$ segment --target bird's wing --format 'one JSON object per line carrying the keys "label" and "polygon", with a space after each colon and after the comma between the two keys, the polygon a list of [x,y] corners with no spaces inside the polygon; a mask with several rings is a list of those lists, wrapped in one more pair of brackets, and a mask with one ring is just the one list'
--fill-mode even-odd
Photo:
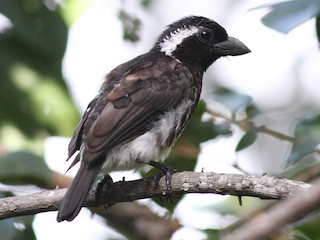
{"label": "bird's wing", "polygon": [[86,110],[78,124],[75,130],[68,147],[68,159],[78,150],[80,149],[81,143],[81,138],[83,129],[87,119],[90,114],[92,109],[91,106],[96,104],[97,99],[95,98],[89,103]]}
{"label": "bird's wing", "polygon": [[[163,112],[175,106],[184,98],[190,95],[192,90],[190,90],[193,83],[193,76],[187,69],[179,64],[174,59],[169,62],[156,61],[148,67],[132,71],[122,76],[121,80],[116,82],[115,87],[103,98],[93,102],[76,129],[76,135],[70,143],[72,152],[80,147],[80,142],[84,143],[85,150],[83,152],[83,156],[82,161],[88,163],[94,162],[115,146],[121,144],[128,142],[149,130],[152,126],[151,124],[158,119]],[[94,108],[98,109],[103,106],[98,116],[95,116]],[[81,141],[79,141],[79,134],[83,134]],[[108,76],[112,76],[112,72]]]}

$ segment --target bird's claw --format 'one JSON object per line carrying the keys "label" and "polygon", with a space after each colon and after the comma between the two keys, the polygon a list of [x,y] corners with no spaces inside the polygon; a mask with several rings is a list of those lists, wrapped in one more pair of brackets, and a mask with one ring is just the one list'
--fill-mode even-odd
{"label": "bird's claw", "polygon": [[162,177],[165,176],[166,187],[167,189],[167,193],[170,193],[172,190],[172,183],[171,185],[172,176],[175,172],[179,172],[177,170],[172,167],[168,165],[163,163],[159,163],[154,161],[150,161],[149,165],[150,165],[160,170],[161,172],[156,175],[155,174],[155,179],[158,183]]}
{"label": "bird's claw", "polygon": [[112,185],[113,184],[113,180],[109,174],[105,175],[104,175],[102,179],[97,182],[95,197],[95,199],[98,203],[99,201],[100,198],[101,200],[101,195],[105,186],[107,186],[107,187]]}

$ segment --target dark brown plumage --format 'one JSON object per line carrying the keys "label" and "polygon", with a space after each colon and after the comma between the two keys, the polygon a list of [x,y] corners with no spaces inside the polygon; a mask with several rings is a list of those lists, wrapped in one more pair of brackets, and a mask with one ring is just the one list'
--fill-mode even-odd
{"label": "dark brown plumage", "polygon": [[109,173],[113,171],[134,169],[150,163],[151,160],[160,161],[165,159],[174,143],[180,135],[199,100],[201,89],[203,73],[215,60],[222,56],[231,55],[239,55],[248,53],[249,49],[236,39],[229,37],[224,29],[213,21],[206,18],[193,16],[179,20],[171,25],[160,36],[154,46],[149,52],[119,66],[110,72],[102,86],[98,95],[92,100],[77,127],[69,145],[69,158],[79,150],[79,154],[71,166],[80,161],[81,166],[59,209],[57,220],[61,221],[66,220],[70,221],[76,217],[79,212],[91,186],[99,172]]}

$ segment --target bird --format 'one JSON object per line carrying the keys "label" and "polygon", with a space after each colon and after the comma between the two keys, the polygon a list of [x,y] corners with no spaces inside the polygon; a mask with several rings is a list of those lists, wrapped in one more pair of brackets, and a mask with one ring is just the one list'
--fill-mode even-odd
{"label": "bird", "polygon": [[150,51],[120,65],[112,70],[106,77],[97,95],[89,104],[75,130],[68,147],[68,160],[76,155],[69,169],[80,161],[80,167],[64,197],[58,209],[57,221],[72,221],[79,213],[96,178],[99,173],[108,174],[113,171],[140,169],[148,165],[161,169],[166,169],[162,163],[181,134],[199,101],[202,85],[203,75],[210,65],[221,57],[242,55],[250,52],[249,48],[237,39],[229,36],[224,28],[214,21],[206,17],[193,15],[179,19],[171,24],[159,35]]}

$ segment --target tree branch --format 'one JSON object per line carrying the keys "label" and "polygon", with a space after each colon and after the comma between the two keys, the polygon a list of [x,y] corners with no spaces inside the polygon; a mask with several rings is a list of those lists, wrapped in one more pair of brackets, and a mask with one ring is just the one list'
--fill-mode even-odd
{"label": "tree branch", "polygon": [[[228,174],[185,172],[179,172],[172,175],[172,195],[179,195],[189,193],[212,193],[225,195],[246,196],[251,196],[263,199],[282,199],[290,196],[293,192],[300,191],[307,191],[311,185],[301,182],[284,179],[278,179],[274,177],[233,174]],[[96,188],[92,189],[89,194],[86,201],[85,206],[90,207],[97,207],[104,204],[111,205],[121,202],[130,202],[135,200],[162,196],[166,194],[166,184],[163,176],[157,184],[154,178],[142,179],[131,181],[122,181],[109,184],[102,189],[99,194],[99,197],[96,201]],[[67,189],[56,189],[54,190],[49,190],[25,196],[19,196],[0,199],[0,219],[3,219],[18,216],[27,215],[50,211],[56,211]]]}
{"label": "tree branch", "polygon": [[113,206],[106,211],[106,209],[103,205],[97,208],[91,208],[91,210],[106,219],[108,226],[113,228],[123,235],[128,239],[151,240],[169,240],[175,231],[181,227],[180,223],[177,219],[167,218],[159,216],[152,211],[148,206],[141,205],[136,202],[128,202],[124,203],[119,203]]}
{"label": "tree branch", "polygon": [[304,194],[296,194],[292,197],[280,202],[274,206],[268,211],[260,213],[241,226],[231,233],[228,234],[220,239],[226,240],[230,240],[235,239],[240,240],[244,240],[248,239],[253,240],[269,239],[272,235],[278,234],[291,224],[299,220],[300,220],[308,214],[314,211],[320,207],[320,184],[317,184],[309,189],[308,193]]}

